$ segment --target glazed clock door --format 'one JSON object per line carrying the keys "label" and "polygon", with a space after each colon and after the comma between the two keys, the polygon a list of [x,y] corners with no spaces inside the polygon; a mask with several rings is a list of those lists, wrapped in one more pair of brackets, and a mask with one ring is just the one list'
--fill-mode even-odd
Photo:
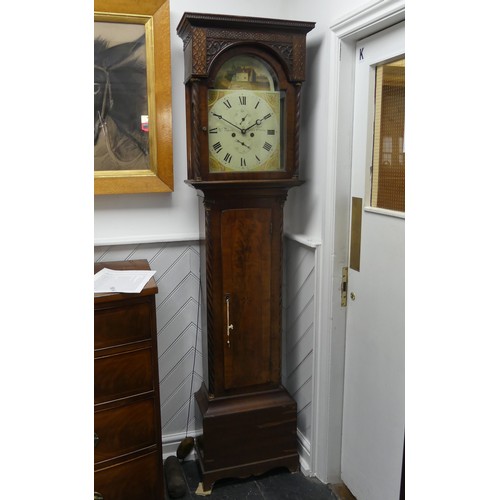
{"label": "glazed clock door", "polygon": [[210,86],[207,90],[207,118],[206,137],[208,149],[208,174],[213,181],[239,178],[248,180],[252,178],[267,177],[282,178],[287,176],[286,168],[287,162],[286,152],[287,134],[293,133],[293,128],[287,128],[286,111],[291,112],[294,104],[290,102],[292,90],[277,62],[264,52],[257,54],[253,48],[247,53],[243,49],[226,52],[214,66],[213,75],[209,77]]}
{"label": "glazed clock door", "polygon": [[229,391],[245,389],[247,387],[271,383],[273,378],[271,345],[272,303],[271,283],[272,253],[272,208],[240,208],[221,211],[221,243],[223,264],[222,269],[224,324],[224,390]]}

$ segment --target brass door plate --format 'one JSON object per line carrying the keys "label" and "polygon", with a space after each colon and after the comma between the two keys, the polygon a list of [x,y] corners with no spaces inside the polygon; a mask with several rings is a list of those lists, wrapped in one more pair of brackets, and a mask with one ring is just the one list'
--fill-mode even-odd
{"label": "brass door plate", "polygon": [[357,271],[360,271],[360,262],[361,240],[362,213],[363,203],[362,198],[352,197],[351,218],[351,230],[350,253],[350,268]]}

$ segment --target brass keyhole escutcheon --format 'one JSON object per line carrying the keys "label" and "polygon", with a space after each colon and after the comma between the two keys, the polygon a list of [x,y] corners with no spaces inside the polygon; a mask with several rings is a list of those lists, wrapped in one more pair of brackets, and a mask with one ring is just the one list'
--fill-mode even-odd
{"label": "brass keyhole escutcheon", "polygon": [[353,302],[356,298],[356,297],[354,292],[351,292],[350,295],[351,300],[353,300]]}

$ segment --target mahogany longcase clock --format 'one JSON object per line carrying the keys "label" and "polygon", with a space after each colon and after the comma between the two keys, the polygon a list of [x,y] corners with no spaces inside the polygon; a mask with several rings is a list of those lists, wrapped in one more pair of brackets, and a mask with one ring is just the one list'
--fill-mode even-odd
{"label": "mahogany longcase clock", "polygon": [[188,165],[187,183],[197,189],[200,197],[200,223],[202,235],[202,273],[206,359],[202,388],[195,394],[198,424],[204,432],[195,440],[204,489],[209,490],[217,479],[227,477],[244,477],[284,466],[293,471],[298,470],[296,403],[281,384],[282,266],[283,209],[289,188],[299,185],[299,133],[301,84],[305,79],[306,35],[316,23],[270,19],[191,13],[185,13],[176,29],[184,44]]}

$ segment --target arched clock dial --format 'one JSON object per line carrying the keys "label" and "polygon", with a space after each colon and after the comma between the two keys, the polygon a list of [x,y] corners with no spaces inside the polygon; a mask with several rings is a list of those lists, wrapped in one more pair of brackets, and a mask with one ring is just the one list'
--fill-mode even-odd
{"label": "arched clock dial", "polygon": [[276,92],[241,90],[208,90],[208,128],[209,172],[246,171],[278,171],[282,170],[280,148],[280,92]]}

